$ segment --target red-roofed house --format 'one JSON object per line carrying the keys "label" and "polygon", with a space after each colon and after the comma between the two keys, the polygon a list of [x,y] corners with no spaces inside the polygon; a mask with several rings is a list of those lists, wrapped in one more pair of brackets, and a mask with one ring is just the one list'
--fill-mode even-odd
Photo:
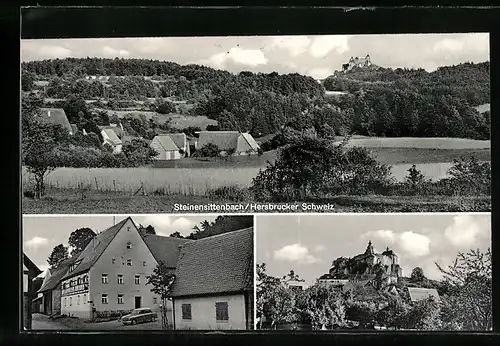
{"label": "red-roofed house", "polygon": [[253,228],[247,228],[201,239],[185,244],[181,247],[176,271],[176,279],[172,288],[172,296],[174,307],[174,329],[214,330],[238,330],[253,329],[254,295]]}

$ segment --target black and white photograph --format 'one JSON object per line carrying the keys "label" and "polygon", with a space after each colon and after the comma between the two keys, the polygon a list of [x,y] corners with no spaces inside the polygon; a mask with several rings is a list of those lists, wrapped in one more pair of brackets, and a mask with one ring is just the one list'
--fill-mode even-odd
{"label": "black and white photograph", "polygon": [[487,213],[467,213],[385,214],[316,215],[256,215],[256,325],[258,329],[365,332],[370,331],[461,331],[491,332],[493,327],[492,284],[491,215]]}
{"label": "black and white photograph", "polygon": [[490,95],[490,46],[488,33],[332,35],[79,38],[21,40],[22,208],[24,214],[106,214],[310,212],[491,212]]}
{"label": "black and white photograph", "polygon": [[252,215],[181,215],[155,214],[151,215],[45,216],[23,216],[23,281],[24,285],[23,306],[23,328],[32,331],[60,331],[185,330],[254,330],[254,221]]}

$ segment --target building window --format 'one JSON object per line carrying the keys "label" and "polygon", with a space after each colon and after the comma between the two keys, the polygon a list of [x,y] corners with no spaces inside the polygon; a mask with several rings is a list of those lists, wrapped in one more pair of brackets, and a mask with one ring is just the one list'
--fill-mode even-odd
{"label": "building window", "polygon": [[226,302],[216,302],[215,306],[216,308],[216,321],[228,321],[228,303]]}
{"label": "building window", "polygon": [[86,304],[87,302],[87,296],[85,293],[83,296],[83,304]]}
{"label": "building window", "polygon": [[135,284],[138,285],[140,284],[140,275],[135,275]]}
{"label": "building window", "polygon": [[112,259],[112,264],[115,264],[115,258]]}
{"label": "building window", "polygon": [[124,283],[123,278],[123,274],[118,274],[117,277],[117,282],[118,284],[122,284]]}
{"label": "building window", "polygon": [[64,305],[66,308],[67,304],[67,300],[65,296],[64,301]]}
{"label": "building window", "polygon": [[127,231],[130,231],[132,229],[129,227],[127,227]]}
{"label": "building window", "polygon": [[88,277],[86,274],[83,278],[84,283],[87,283],[88,281]]}
{"label": "building window", "polygon": [[118,294],[118,298],[117,303],[119,304],[123,304],[123,294]]}
{"label": "building window", "polygon": [[181,305],[182,313],[182,319],[185,320],[190,320],[192,319],[191,310],[191,304],[183,304]]}
{"label": "building window", "polygon": [[81,278],[78,278],[77,281],[77,285],[80,285],[81,283]]}
{"label": "building window", "polygon": [[129,259],[127,261],[127,266],[132,266],[132,261],[133,260]]}
{"label": "building window", "polygon": [[77,295],[77,305],[80,305],[80,295]]}
{"label": "building window", "polygon": [[142,261],[142,266],[145,267],[146,265],[146,261]]}
{"label": "building window", "polygon": [[72,297],[69,297],[69,306],[72,306]]}
{"label": "building window", "polygon": [[155,296],[153,299],[153,304],[157,304],[157,299]]}
{"label": "building window", "polygon": [[131,249],[132,247],[132,243],[131,242],[127,242],[127,249]]}
{"label": "building window", "polygon": [[101,294],[101,300],[102,304],[108,304],[108,294]]}
{"label": "building window", "polygon": [[108,282],[108,274],[102,274],[102,282],[103,284],[107,284]]}

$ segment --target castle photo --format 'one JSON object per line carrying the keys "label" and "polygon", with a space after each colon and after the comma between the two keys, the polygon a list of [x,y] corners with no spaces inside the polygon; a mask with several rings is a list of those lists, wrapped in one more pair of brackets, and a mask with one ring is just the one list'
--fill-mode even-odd
{"label": "castle photo", "polygon": [[[491,284],[491,214],[366,214],[357,216],[355,221],[352,215],[281,215],[256,217],[257,327],[261,329],[302,330],[476,330],[491,330],[492,297]],[[477,320],[468,318],[473,312],[485,319]]]}

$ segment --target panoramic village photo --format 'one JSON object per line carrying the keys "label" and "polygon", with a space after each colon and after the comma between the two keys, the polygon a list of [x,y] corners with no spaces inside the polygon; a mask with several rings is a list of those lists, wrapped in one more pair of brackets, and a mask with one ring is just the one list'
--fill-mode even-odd
{"label": "panoramic village photo", "polygon": [[318,215],[276,215],[256,216],[256,325],[258,329],[292,330],[378,331],[493,331],[491,239],[491,215],[487,213],[457,214],[450,213],[408,214]]}
{"label": "panoramic village photo", "polygon": [[254,330],[254,239],[252,215],[223,216],[211,215],[156,215],[134,216],[23,216],[23,330],[42,331],[184,330]]}
{"label": "panoramic village photo", "polygon": [[449,34],[199,37],[113,38],[21,40],[22,207],[25,214],[162,213],[204,211],[225,212],[219,209],[187,209],[176,206],[243,205],[232,212],[282,211],[273,209],[250,209],[256,205],[294,204],[296,212],[491,212],[490,87],[489,36],[485,33]]}

